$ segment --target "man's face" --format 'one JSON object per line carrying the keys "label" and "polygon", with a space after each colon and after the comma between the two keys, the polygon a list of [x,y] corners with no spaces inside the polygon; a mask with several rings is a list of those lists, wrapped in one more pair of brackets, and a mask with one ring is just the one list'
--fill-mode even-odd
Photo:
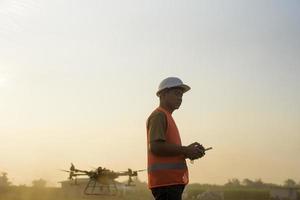
{"label": "man's face", "polygon": [[179,108],[182,102],[183,90],[182,88],[172,88],[167,91],[166,90],[165,97],[166,102],[170,108],[174,109],[174,110]]}

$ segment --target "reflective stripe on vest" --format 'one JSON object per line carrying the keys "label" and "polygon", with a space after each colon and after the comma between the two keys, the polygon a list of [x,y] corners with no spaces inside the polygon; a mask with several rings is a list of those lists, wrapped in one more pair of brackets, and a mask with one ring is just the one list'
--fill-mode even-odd
{"label": "reflective stripe on vest", "polygon": [[183,169],[187,169],[187,167],[186,163],[182,163],[182,162],[180,163],[156,163],[148,167],[148,172],[152,172],[160,170],[177,169],[181,170]]}

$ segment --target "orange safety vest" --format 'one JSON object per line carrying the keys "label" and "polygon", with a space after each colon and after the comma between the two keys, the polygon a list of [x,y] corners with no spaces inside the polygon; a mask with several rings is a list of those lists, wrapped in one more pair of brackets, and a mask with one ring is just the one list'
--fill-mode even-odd
{"label": "orange safety vest", "polygon": [[[148,126],[147,124],[147,129],[148,161],[148,187],[153,188],[163,186],[182,184],[187,185],[189,180],[188,175],[188,171],[185,159],[183,155],[175,156],[157,156],[153,154],[150,150],[150,140]],[[160,107],[155,110],[162,111],[165,115],[167,120],[167,129],[165,134],[167,143],[171,143],[181,145],[181,140],[179,132],[175,122],[173,118],[169,112],[164,109]],[[148,124],[148,119],[147,122]]]}

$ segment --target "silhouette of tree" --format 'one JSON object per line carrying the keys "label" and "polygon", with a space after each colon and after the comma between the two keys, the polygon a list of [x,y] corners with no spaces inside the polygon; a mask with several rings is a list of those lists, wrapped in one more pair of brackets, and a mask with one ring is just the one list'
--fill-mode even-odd
{"label": "silhouette of tree", "polygon": [[264,188],[271,184],[268,184],[264,183],[261,179],[257,179],[254,181],[251,180],[247,178],[245,178],[242,182],[243,185],[247,187],[260,188]]}
{"label": "silhouette of tree", "polygon": [[260,188],[264,187],[264,184],[262,180],[261,179],[257,179],[254,181],[254,185],[252,185],[256,188]]}
{"label": "silhouette of tree", "polygon": [[230,186],[234,187],[241,186],[240,181],[236,178],[232,178],[234,179],[229,179],[227,183],[226,182],[225,186]]}
{"label": "silhouette of tree", "polygon": [[284,186],[289,187],[295,187],[296,186],[296,182],[292,179],[288,179],[284,181]]}
{"label": "silhouette of tree", "polygon": [[252,187],[254,185],[254,181],[251,180],[247,178],[246,178],[242,181],[243,185],[244,185],[248,187]]}
{"label": "silhouette of tree", "polygon": [[11,184],[8,180],[7,173],[3,172],[2,174],[1,172],[0,181],[0,187],[7,187]]}
{"label": "silhouette of tree", "polygon": [[47,184],[46,180],[42,179],[37,179],[39,180],[34,180],[32,181],[32,185],[33,187],[42,188],[46,187],[46,182]]}

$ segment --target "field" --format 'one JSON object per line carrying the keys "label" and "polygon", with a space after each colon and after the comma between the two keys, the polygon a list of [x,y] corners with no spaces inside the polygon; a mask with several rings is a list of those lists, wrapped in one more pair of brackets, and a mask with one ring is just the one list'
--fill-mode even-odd
{"label": "field", "polygon": [[[135,190],[128,192],[124,195],[112,196],[83,196],[75,194],[73,195],[67,194],[60,188],[52,188],[46,187],[42,188],[38,188],[22,186],[11,186],[4,189],[2,188],[0,191],[0,200],[66,200],[70,199],[75,200],[90,199],[113,200],[151,200],[153,199],[149,190],[145,187],[139,187]],[[196,199],[195,197],[200,194],[206,191],[214,191],[222,193],[225,200],[270,200],[269,189],[261,189],[239,188],[228,188],[220,186],[207,187],[196,184],[191,184],[186,188],[185,193],[185,200]],[[298,191],[298,200],[300,196]]]}
{"label": "field", "polygon": [[70,199],[75,200],[89,199],[118,200],[124,199],[125,200],[140,200],[138,199],[151,200],[152,198],[150,192],[147,190],[140,190],[133,192],[135,193],[130,193],[126,195],[110,196],[92,196],[72,195],[64,193],[61,188],[37,188],[21,186],[12,186],[8,188],[0,190],[0,200],[66,200]]}

